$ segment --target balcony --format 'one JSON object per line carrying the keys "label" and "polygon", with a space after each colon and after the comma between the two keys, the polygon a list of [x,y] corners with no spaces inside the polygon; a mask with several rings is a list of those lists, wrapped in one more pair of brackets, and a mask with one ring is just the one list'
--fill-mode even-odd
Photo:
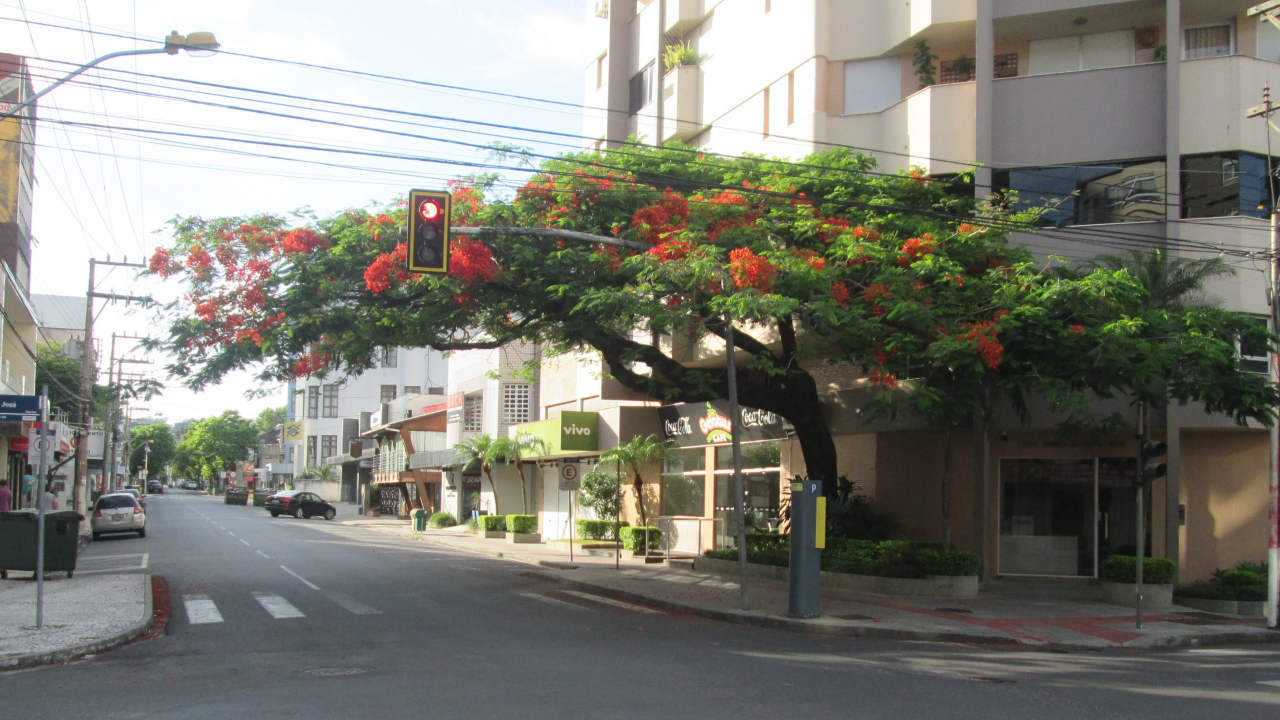
{"label": "balcony", "polygon": [[[663,31],[667,36],[681,37],[703,20],[707,14],[707,0],[668,0],[666,7],[666,26]],[[709,4],[714,5],[715,1]]]}
{"label": "balcony", "polygon": [[1257,118],[1247,119],[1245,115],[1247,109],[1261,103],[1263,85],[1268,83],[1274,88],[1280,88],[1280,63],[1239,55],[1183,61],[1181,67],[1181,144],[1183,155],[1234,150],[1244,150],[1265,155],[1267,151],[1267,134],[1263,121]]}
{"label": "balcony", "polygon": [[696,65],[681,65],[669,72],[663,77],[662,90],[663,95],[662,118],[662,141],[686,140],[697,134],[701,130],[700,113],[700,97],[701,69]]}
{"label": "balcony", "polygon": [[914,166],[924,167],[931,175],[965,170],[975,159],[975,120],[976,84],[971,82],[931,86],[919,91],[880,112],[831,117],[830,136],[826,141],[862,147],[883,149],[884,153],[877,153],[881,169],[891,172]]}

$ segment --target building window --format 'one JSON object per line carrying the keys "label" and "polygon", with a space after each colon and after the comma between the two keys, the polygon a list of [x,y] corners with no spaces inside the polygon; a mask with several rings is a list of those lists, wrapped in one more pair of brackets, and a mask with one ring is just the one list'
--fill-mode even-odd
{"label": "building window", "polygon": [[1007,54],[999,54],[994,56],[994,78],[1005,78],[1016,77],[1018,74],[1018,53],[1009,53]]}
{"label": "building window", "polygon": [[421,386],[404,386],[404,395],[412,395],[421,394]]}
{"label": "building window", "polygon": [[391,347],[389,348],[382,348],[380,355],[380,364],[382,368],[397,368],[398,348]]}
{"label": "building window", "polygon": [[324,435],[321,439],[321,460],[332,457],[338,454],[337,450],[338,440],[337,435]]}
{"label": "building window", "polygon": [[396,385],[381,385],[380,400],[381,403],[386,403],[390,402],[396,398]]}
{"label": "building window", "polygon": [[428,388],[428,394],[433,395],[444,395],[446,390],[442,387],[437,386],[433,386]]}
{"label": "building window", "polygon": [[1050,207],[1039,218],[1039,224],[1050,226],[1147,221],[1164,219],[1166,209],[1166,174],[1164,161],[1138,161],[1128,160],[1108,164],[1023,168],[997,171],[993,173],[993,183],[998,188],[1018,191],[1018,209],[1029,207]]}
{"label": "building window", "polygon": [[1209,155],[1183,157],[1182,164],[1182,192],[1183,218],[1198,218],[1240,216],[1265,217],[1269,212],[1272,191],[1267,185],[1267,161],[1265,156],[1248,153],[1220,153]]}
{"label": "building window", "polygon": [[1234,47],[1233,27],[1230,22],[1210,25],[1186,28],[1184,32],[1184,42],[1183,55],[1184,59],[1194,59],[1225,56],[1233,54]]}
{"label": "building window", "polygon": [[462,430],[465,432],[480,432],[483,428],[483,396],[469,396],[464,399],[464,406]]}
{"label": "building window", "polygon": [[637,113],[651,102],[654,89],[655,66],[652,62],[643,69],[631,77],[629,91],[629,113],[633,115]]}
{"label": "building window", "polygon": [[325,418],[334,418],[338,417],[338,384],[325,384],[323,387],[323,403],[322,416]]}
{"label": "building window", "polygon": [[[1261,342],[1247,342],[1242,339],[1238,342],[1238,349],[1242,365],[1248,370],[1252,372],[1265,374],[1269,372],[1270,363],[1269,352],[1265,340]],[[1267,326],[1267,320],[1263,318],[1249,318],[1265,330]]]}
{"label": "building window", "polygon": [[505,384],[503,388],[503,423],[508,424],[518,424],[530,422],[532,418],[532,386],[528,384]]}
{"label": "building window", "polygon": [[1222,159],[1221,168],[1221,185],[1224,187],[1238,183],[1239,179],[1239,157],[1228,157]]}
{"label": "building window", "polygon": [[306,462],[308,467],[312,467],[316,466],[317,445],[317,436],[313,435],[309,435],[307,438]]}
{"label": "building window", "polygon": [[310,419],[315,419],[319,417],[320,389],[319,385],[314,385],[307,388],[307,417]]}

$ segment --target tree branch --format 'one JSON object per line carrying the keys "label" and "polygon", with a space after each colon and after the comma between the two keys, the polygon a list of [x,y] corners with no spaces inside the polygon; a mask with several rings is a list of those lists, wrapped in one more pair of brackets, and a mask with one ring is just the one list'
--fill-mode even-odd
{"label": "tree branch", "polygon": [[495,227],[451,227],[450,232],[454,234],[484,237],[489,236],[504,236],[515,235],[554,237],[577,240],[593,243],[609,245],[634,250],[646,251],[652,248],[646,243],[575,231],[551,228]]}

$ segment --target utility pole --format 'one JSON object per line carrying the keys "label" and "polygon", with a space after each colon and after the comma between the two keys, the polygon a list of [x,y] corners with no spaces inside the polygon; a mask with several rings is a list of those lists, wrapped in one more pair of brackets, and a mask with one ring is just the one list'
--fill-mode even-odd
{"label": "utility pole", "polygon": [[[1274,425],[1270,429],[1269,498],[1268,596],[1265,609],[1268,626],[1276,629],[1280,623],[1280,538],[1280,426]],[[1270,331],[1280,335],[1280,241],[1280,219],[1277,215],[1274,189],[1275,179],[1271,163],[1271,130],[1276,128],[1270,117],[1278,109],[1272,104],[1268,85],[1264,85],[1263,103],[1247,110],[1247,118],[1262,117],[1266,122],[1268,169],[1268,196],[1270,203],[1270,250],[1267,300],[1270,307]],[[1249,15],[1263,14],[1268,21],[1280,28],[1275,15],[1280,2],[1268,2],[1250,9]],[[1272,383],[1280,383],[1280,353],[1272,352],[1270,356],[1270,375]]]}

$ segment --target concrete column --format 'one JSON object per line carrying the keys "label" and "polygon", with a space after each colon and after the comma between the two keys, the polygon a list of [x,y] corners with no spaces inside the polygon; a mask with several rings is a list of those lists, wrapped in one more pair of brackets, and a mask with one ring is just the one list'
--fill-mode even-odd
{"label": "concrete column", "polygon": [[[1166,0],[1166,44],[1167,50],[1166,73],[1166,187],[1167,209],[1166,236],[1171,239],[1180,238],[1181,198],[1180,131],[1180,70],[1183,34],[1181,14],[1181,0]],[[1179,508],[1180,504],[1180,423],[1176,411],[1170,404],[1166,409],[1167,474],[1165,484],[1165,557],[1178,561],[1180,544]]]}
{"label": "concrete column", "polygon": [[979,165],[975,173],[976,197],[983,198],[990,195],[992,186],[993,128],[994,33],[994,0],[977,0],[976,13],[975,47],[976,63],[976,127],[975,147],[976,161]]}

